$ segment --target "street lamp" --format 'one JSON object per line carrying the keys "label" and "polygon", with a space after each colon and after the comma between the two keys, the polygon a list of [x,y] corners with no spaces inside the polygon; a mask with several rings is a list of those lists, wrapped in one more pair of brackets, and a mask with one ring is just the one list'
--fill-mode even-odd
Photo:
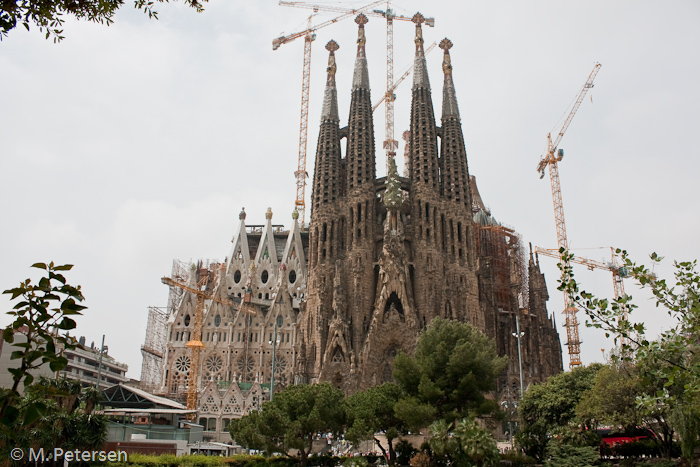
{"label": "street lamp", "polygon": [[274,337],[272,343],[271,341],[272,347],[272,367],[271,376],[270,397],[270,401],[274,400],[273,399],[274,389],[275,361],[275,354],[276,346],[279,342],[277,339],[277,328],[282,327],[283,319],[281,315],[278,315],[275,323],[274,330]]}
{"label": "street lamp", "polygon": [[512,333],[513,336],[517,338],[518,350],[519,371],[520,387],[520,398],[522,398],[524,393],[523,386],[522,358],[521,357],[521,338],[524,334],[524,332],[521,332],[520,329],[518,316],[517,313],[515,317],[516,321],[516,333]]}

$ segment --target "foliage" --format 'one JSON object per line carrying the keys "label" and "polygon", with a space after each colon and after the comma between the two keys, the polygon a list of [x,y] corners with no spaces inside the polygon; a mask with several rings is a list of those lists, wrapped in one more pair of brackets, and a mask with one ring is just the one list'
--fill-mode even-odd
{"label": "foliage", "polygon": [[396,464],[405,466],[409,465],[410,461],[415,455],[419,451],[414,448],[412,444],[406,440],[402,440],[397,443],[395,447],[396,455]]}
{"label": "foliage", "polygon": [[437,419],[443,419],[451,422],[472,415],[485,415],[498,411],[498,403],[485,395],[496,388],[496,378],[506,366],[506,357],[498,357],[493,341],[467,323],[436,317],[419,336],[415,353],[413,358],[401,352],[394,361],[394,378],[407,395],[396,405],[396,415],[407,422],[408,426],[414,429],[420,428]]}
{"label": "foliage", "polygon": [[344,460],[342,464],[345,467],[368,467],[369,463],[366,458],[359,456],[357,457],[349,457]]}
{"label": "foliage", "polygon": [[[57,446],[65,450],[84,450],[101,449],[106,439],[107,431],[107,422],[105,416],[93,414],[92,411],[80,410],[82,388],[79,382],[62,379],[49,379],[42,377],[37,384],[28,387],[25,394],[15,406],[20,415],[8,429],[0,434],[1,453],[6,456],[12,448],[18,447],[26,450],[30,448],[39,448],[52,449]],[[45,407],[44,413],[37,419],[28,424],[24,423],[26,410],[39,404]]]}
{"label": "foliage", "polygon": [[[31,24],[37,26],[41,32],[45,32],[46,38],[53,36],[55,43],[64,39],[62,27],[65,15],[70,15],[78,19],[109,25],[113,23],[113,17],[117,10],[124,5],[124,0],[85,0],[81,1],[61,0],[3,0],[0,4],[0,40],[19,24],[23,25],[28,31]],[[134,0],[134,8],[143,9],[149,16],[157,19],[158,12],[154,10],[154,3],[168,3],[170,0]],[[198,12],[203,11],[202,3],[209,0],[184,0],[185,4],[193,8]]]}
{"label": "foliage", "polygon": [[593,467],[599,458],[599,454],[593,446],[578,446],[553,440],[548,444],[547,451],[547,459],[544,464],[544,467]]}
{"label": "foliage", "polygon": [[593,387],[589,390],[585,391],[576,408],[576,415],[593,427],[600,425],[619,427],[623,429],[632,429],[640,425],[642,417],[636,403],[636,399],[642,392],[642,383],[635,366],[624,362],[614,362],[610,365],[606,365],[597,372]]}
{"label": "foliage", "polygon": [[[403,394],[401,390],[395,383],[385,383],[385,384],[356,393],[345,400],[347,422],[348,428],[345,434],[346,438],[354,443],[364,440],[374,440],[384,455],[389,465],[396,465],[396,456],[394,441],[400,434],[405,432],[405,423],[395,416],[395,406]],[[375,433],[383,433],[387,439],[388,453],[377,438]]]}
{"label": "foliage", "polygon": [[498,464],[500,458],[496,442],[491,433],[481,427],[475,419],[463,419],[453,425],[442,420],[438,420],[431,425],[430,430],[433,436],[430,440],[430,446],[435,453],[441,456],[446,456],[454,465],[467,466],[494,466]]}
{"label": "foliage", "polygon": [[534,458],[527,456],[516,450],[511,450],[501,455],[501,461],[508,461],[512,467],[519,467],[533,465],[537,464],[537,462]]}
{"label": "foliage", "polygon": [[[65,333],[75,328],[76,324],[72,317],[80,314],[87,307],[77,304],[84,299],[80,286],[75,287],[67,284],[62,272],[72,269],[72,265],[56,265],[52,262],[48,264],[36,263],[31,267],[44,270],[45,274],[35,286],[30,279],[23,280],[19,286],[2,292],[11,295],[11,300],[20,299],[8,313],[14,320],[2,333],[3,341],[19,349],[11,353],[11,360],[17,361],[17,367],[7,369],[12,374],[13,384],[11,389],[0,389],[0,433],[7,439],[12,439],[13,431],[11,427],[18,425],[30,425],[47,413],[48,406],[40,399],[25,400],[21,412],[18,405],[20,397],[18,389],[21,382],[25,387],[32,385],[34,378],[29,372],[47,363],[52,371],[61,371],[67,364],[67,359],[60,354],[63,348],[75,349],[75,341]],[[14,342],[16,332],[22,332],[27,342]]]}
{"label": "foliage", "polygon": [[[635,278],[641,288],[646,289],[653,295],[656,307],[664,310],[674,321],[673,327],[661,333],[655,341],[646,338],[646,325],[642,322],[631,322],[630,315],[637,307],[628,295],[611,300],[602,299],[580,289],[569,262],[574,256],[562,250],[562,277],[560,289],[565,291],[575,305],[584,310],[588,318],[587,325],[598,328],[615,337],[615,342],[623,342],[622,360],[635,361],[645,390],[635,401],[646,423],[655,429],[665,456],[669,456],[674,431],[678,430],[682,439],[687,440],[684,456],[688,456],[698,439],[698,433],[693,424],[684,424],[682,414],[700,413],[700,315],[700,275],[697,271],[697,261],[674,262],[674,280],[659,279],[648,267],[634,263],[626,251],[616,250],[623,264],[620,273],[626,273]],[[664,259],[653,252],[651,259],[655,266]]]}
{"label": "foliage", "polygon": [[518,444],[524,449],[526,454],[540,460],[544,460],[545,450],[549,439],[557,428],[564,427],[576,420],[576,408],[584,393],[593,386],[596,374],[603,365],[593,364],[588,366],[575,368],[571,371],[559,374],[550,378],[542,383],[532,385],[523,397],[519,405],[520,431],[516,436]]}
{"label": "foliage", "polygon": [[410,460],[410,467],[431,467],[432,465],[430,457],[427,453],[421,451],[415,454]]}
{"label": "foliage", "polygon": [[[339,389],[333,388],[328,382],[312,385],[290,385],[281,392],[271,401],[264,403],[261,412],[254,411],[239,419],[232,420],[229,428],[232,438],[244,446],[265,451],[269,455],[276,452],[281,453],[295,459],[304,467],[311,452],[314,436],[318,433],[341,433],[345,420],[345,414],[343,402],[344,395]],[[293,455],[292,450],[296,451]]]}

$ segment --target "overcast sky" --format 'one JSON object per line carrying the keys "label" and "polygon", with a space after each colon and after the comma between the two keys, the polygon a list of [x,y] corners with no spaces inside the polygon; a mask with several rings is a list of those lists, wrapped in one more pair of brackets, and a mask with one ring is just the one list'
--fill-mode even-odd
{"label": "overcast sky", "polygon": [[[148,305],[165,306],[168,291],[159,278],[170,273],[172,259],[225,258],[243,205],[250,224],[263,223],[266,207],[273,207],[273,223],[290,225],[295,195],[303,46],[302,38],[272,51],[271,39],[303,29],[310,11],[279,6],[275,0],[211,0],[201,15],[181,4],[160,5],[158,22],[125,5],[111,27],[67,20],[64,29],[65,40],[56,45],[36,30],[19,27],[0,43],[0,129],[2,166],[0,188],[0,286],[6,290],[32,274],[29,265],[38,261],[76,264],[68,280],[83,287],[89,309],[78,321],[78,334],[98,343],[104,333],[112,356],[129,365],[129,376],[139,379]],[[436,28],[424,28],[426,46],[447,36],[453,41],[452,62],[471,175],[476,175],[482,198],[499,221],[515,228],[534,246],[557,247],[549,177],[540,180],[535,168],[546,145],[546,139],[575,97],[597,61],[604,65],[560,145],[567,155],[559,165],[570,247],[575,248],[622,247],[642,262],[654,250],[668,259],[656,272],[663,276],[672,272],[671,259],[690,260],[700,257],[698,202],[699,149],[693,139],[700,126],[700,3],[692,0],[663,2],[638,0],[427,2],[405,0],[394,3],[396,12],[410,17],[417,11],[436,18]],[[336,39],[341,126],[347,122],[357,26],[348,19],[320,30],[313,45],[309,130],[308,169],[312,174],[327,59],[326,42]],[[382,95],[386,80],[385,21],[371,17],[366,29],[373,102]],[[395,76],[412,62],[414,28],[410,22],[395,22]],[[603,360],[601,349],[611,348],[600,331],[581,328],[583,363]],[[644,306],[639,316],[655,331],[669,325],[663,314],[628,280],[626,290]],[[553,259],[541,258],[551,296],[549,307],[561,325],[562,295],[556,291],[557,270]],[[410,78],[396,92],[396,136],[409,127]],[[439,116],[442,96],[441,50],[427,56],[434,104]],[[612,296],[610,273],[579,271],[585,287]],[[382,107],[375,114],[378,175],[385,172],[381,149],[384,116]],[[598,261],[609,256],[609,250],[573,250]],[[334,16],[322,15],[312,20],[315,25]],[[1,298],[2,308],[10,309],[10,301]],[[10,322],[3,313],[0,326]]]}

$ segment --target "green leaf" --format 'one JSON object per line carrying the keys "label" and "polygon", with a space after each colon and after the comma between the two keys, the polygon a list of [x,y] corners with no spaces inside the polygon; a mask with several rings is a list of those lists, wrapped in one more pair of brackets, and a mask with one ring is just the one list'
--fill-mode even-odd
{"label": "green leaf", "polygon": [[[35,263],[30,267],[35,268],[37,268],[46,270],[47,269],[47,265],[44,263]],[[29,29],[27,25],[25,22],[25,27],[26,25],[28,30]]]}

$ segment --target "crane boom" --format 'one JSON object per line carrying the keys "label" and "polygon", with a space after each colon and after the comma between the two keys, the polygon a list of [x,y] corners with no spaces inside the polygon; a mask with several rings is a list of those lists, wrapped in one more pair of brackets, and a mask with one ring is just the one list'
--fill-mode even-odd
{"label": "crane boom", "polygon": [[[372,110],[374,111],[384,102],[387,97],[391,92],[392,98],[394,92],[403,81],[409,76],[413,69],[414,65],[413,64],[406,68],[400,77],[394,82],[393,86],[390,91],[386,93],[373,105]],[[437,46],[437,42],[433,42],[425,51],[426,56]]]}
{"label": "crane boom", "polygon": [[[346,15],[356,14],[361,12],[368,16],[377,16],[385,18],[387,22],[387,82],[386,91],[380,102],[385,102],[385,139],[383,144],[387,157],[387,171],[389,164],[389,159],[395,156],[398,143],[394,138],[394,90],[399,83],[394,84],[393,41],[393,20],[412,21],[412,17],[397,15],[390,9],[390,0],[384,0],[370,4],[359,9],[349,9],[337,6],[311,4],[303,2],[291,2],[280,0],[279,5],[298,8],[312,9],[315,13],[320,11],[333,12],[341,12]],[[370,7],[386,2],[386,11],[378,10],[367,11]],[[434,18],[426,18],[424,23],[433,28],[435,23]],[[297,196],[297,206],[299,206],[299,190]],[[299,174],[296,181],[299,187]],[[378,103],[373,110],[379,105]]]}
{"label": "crane boom", "polygon": [[[272,42],[273,50],[277,50],[281,45],[292,41],[300,37],[304,37],[304,48],[302,78],[302,90],[300,124],[300,132],[298,150],[298,167],[294,173],[297,187],[295,202],[295,208],[299,213],[300,227],[304,229],[305,219],[305,190],[308,173],[306,169],[306,159],[308,132],[308,114],[310,79],[311,53],[311,44],[315,39],[315,31],[324,27],[328,26],[348,17],[383,3],[385,0],[379,0],[359,8],[351,10],[345,9],[333,10],[342,11],[341,15],[311,27],[312,14],[309,18],[306,29],[298,32],[276,38]],[[280,5],[298,7],[297,2],[280,2]],[[319,10],[314,8],[315,12]]]}
{"label": "crane boom", "polygon": [[[543,179],[545,167],[549,168],[558,245],[558,251],[563,249],[568,252],[568,245],[561,188],[557,163],[563,159],[563,151],[561,150],[556,154],[558,146],[589,89],[593,87],[593,81],[602,65],[597,62],[578,95],[573,107],[553,143],[550,132],[547,137],[547,154],[539,160],[537,169]],[[577,310],[569,300],[568,295],[564,291],[565,309],[565,326],[567,330],[567,344],[569,351],[570,367],[573,368],[581,365],[580,354],[580,343],[578,328],[578,322],[576,316]]]}
{"label": "crane boom", "polygon": [[[224,305],[233,306],[234,302],[227,299],[220,299],[211,295],[205,291],[208,280],[208,275],[198,281],[196,287],[192,287],[169,277],[162,277],[160,282],[171,287],[178,287],[195,295],[195,309],[193,323],[193,330],[191,338],[186,344],[186,347],[190,349],[190,367],[188,379],[187,402],[187,409],[193,411],[197,409],[197,391],[199,364],[201,350],[205,347],[201,340],[204,310],[204,300],[210,300]],[[244,308],[245,301],[241,300],[241,310],[255,315],[255,311],[248,308]],[[191,412],[188,417],[192,420],[195,414]]]}
{"label": "crane boom", "polygon": [[[617,299],[622,298],[625,294],[623,279],[628,276],[628,271],[617,264],[615,254],[615,249],[610,246],[611,254],[611,263],[605,263],[577,256],[569,261],[573,263],[585,266],[590,270],[599,269],[608,271],[612,273],[614,297]],[[562,259],[558,250],[535,247],[535,252],[555,259]],[[629,344],[629,340],[625,337],[621,337],[621,344]],[[627,319],[628,315],[626,310],[622,314],[622,319]]]}

